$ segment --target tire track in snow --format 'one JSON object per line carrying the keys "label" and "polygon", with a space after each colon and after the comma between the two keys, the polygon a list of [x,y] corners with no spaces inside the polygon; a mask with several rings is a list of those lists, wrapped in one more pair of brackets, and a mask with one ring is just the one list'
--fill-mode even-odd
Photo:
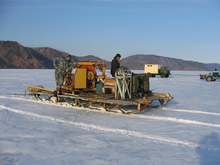
{"label": "tire track in snow", "polygon": [[101,131],[118,134],[122,134],[122,135],[134,137],[147,139],[150,140],[157,142],[163,143],[167,143],[173,145],[182,145],[187,147],[196,148],[200,148],[212,150],[220,150],[220,148],[213,148],[212,146],[202,145],[197,145],[199,144],[184,141],[180,141],[180,140],[164,138],[159,136],[155,136],[147,134],[145,134],[141,132],[134,131],[130,131],[125,129],[116,129],[98,126],[96,125],[83,123],[68,121],[61,119],[56,118],[51,116],[47,116],[36,114],[37,113],[28,112],[4,106],[5,105],[0,105],[0,109],[4,111],[6,110],[11,112],[19,114],[29,116],[27,117],[38,118],[44,120],[62,124],[71,125],[79,127],[88,131],[92,131],[94,130]]}
{"label": "tire track in snow", "polygon": [[161,108],[164,110],[171,111],[184,112],[193,113],[204,114],[211,115],[220,116],[220,113],[209,112],[205,112],[196,110],[189,110],[179,109],[175,109]]}
{"label": "tire track in snow", "polygon": [[168,121],[172,122],[181,123],[187,124],[198,125],[202,126],[215,127],[220,128],[220,125],[218,124],[206,123],[193,120],[180,119],[176,118],[168,117],[150,116],[140,115],[132,115],[132,117],[142,118],[152,120]]}
{"label": "tire track in snow", "polygon": [[[69,105],[67,102],[63,102],[59,104],[60,103],[54,103],[47,101],[42,101],[35,99],[26,99],[15,97],[10,97],[0,96],[0,98],[7,99],[22,101],[31,102],[44,104],[49,105],[51,105],[63,107],[65,106],[67,108],[71,108],[74,106]],[[78,109],[82,109],[82,107],[74,107],[74,108]]]}
{"label": "tire track in snow", "polygon": [[[196,125],[206,126],[211,127],[215,127],[220,128],[220,125],[218,124],[206,123],[193,120],[189,120],[178,118],[167,117],[151,116],[141,115],[131,114],[127,116],[129,116],[139,118],[143,118],[153,120],[167,121],[172,122],[187,124]],[[19,98],[13,98],[2,96],[0,96],[0,98],[4,98],[17,100],[33,102],[37,102],[38,100],[34,100]],[[59,106],[63,107],[64,106],[62,103],[61,105],[48,102],[45,102],[39,101],[41,103],[51,105]],[[220,115],[220,113],[216,113],[204,112],[205,113],[203,114],[216,115]],[[184,112],[188,112],[192,113],[191,110],[182,110],[181,111],[180,109],[175,111],[179,111]],[[72,108],[72,106],[65,103],[65,107]],[[78,109],[82,109],[84,108],[75,106],[74,108]],[[194,111],[197,113],[203,113],[202,111]],[[119,115],[123,115],[124,117],[124,114],[116,114]],[[169,110],[168,108],[167,110]]]}

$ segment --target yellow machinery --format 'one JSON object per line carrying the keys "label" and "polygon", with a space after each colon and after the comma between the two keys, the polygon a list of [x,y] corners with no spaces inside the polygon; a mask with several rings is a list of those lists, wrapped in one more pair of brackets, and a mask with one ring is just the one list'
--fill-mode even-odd
{"label": "yellow machinery", "polygon": [[[64,84],[62,87],[62,91],[70,93],[79,92],[79,91],[83,92],[87,92],[96,91],[96,88],[100,86],[97,85],[99,84],[99,80],[103,80],[107,78],[107,77],[105,74],[106,64],[103,62],[90,62],[85,61],[81,62],[76,62],[73,64],[77,67],[72,71],[71,75],[66,75],[65,79],[64,80]],[[102,74],[100,75],[97,74],[97,69],[101,70]]]}
{"label": "yellow machinery", "polygon": [[[54,90],[46,89],[41,86],[32,86],[24,84],[22,85],[28,86],[28,91],[32,93],[36,98],[42,101],[45,100],[56,103],[60,100],[64,100],[65,101],[72,106],[81,106],[93,109],[101,110],[103,108],[109,112],[120,112],[124,114],[128,114],[142,111],[148,106],[162,106],[166,105],[169,101],[173,99],[169,93],[155,93],[151,91],[150,92],[149,75],[146,73],[135,74],[128,70],[124,69],[118,69],[115,74],[115,78],[108,78],[105,74],[106,65],[102,62],[89,62],[86,61],[74,63],[76,68],[72,70],[71,75],[67,75],[64,80],[64,84],[62,87],[63,94],[61,95],[58,94],[54,102],[53,99],[54,94]],[[134,105],[137,105],[137,110],[133,109],[125,109],[122,107]],[[90,106],[90,105],[100,103],[101,109]],[[152,105],[153,101],[157,101],[157,105]],[[101,72],[97,72],[97,69],[101,69]],[[43,99],[40,96],[47,97]]]}

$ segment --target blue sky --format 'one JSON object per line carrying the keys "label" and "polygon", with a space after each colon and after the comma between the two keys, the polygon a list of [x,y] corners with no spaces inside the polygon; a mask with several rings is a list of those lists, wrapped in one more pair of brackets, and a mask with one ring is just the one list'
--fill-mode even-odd
{"label": "blue sky", "polygon": [[110,61],[114,57],[116,53],[120,53],[123,58],[131,55],[140,54],[154,54],[156,55],[206,63],[220,63],[220,0],[0,0],[0,40],[10,40],[18,42],[24,46],[31,47],[50,47],[56,49],[78,56],[94,55]]}

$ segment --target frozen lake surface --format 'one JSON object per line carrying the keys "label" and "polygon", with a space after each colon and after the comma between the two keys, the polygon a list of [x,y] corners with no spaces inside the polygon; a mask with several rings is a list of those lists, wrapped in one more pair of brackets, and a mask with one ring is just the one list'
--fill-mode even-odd
{"label": "frozen lake surface", "polygon": [[[61,106],[49,103],[37,101],[33,96],[23,94],[26,88],[21,84],[36,85],[41,85],[49,89],[55,89],[54,70],[34,70],[0,69],[0,165],[37,165],[41,164],[54,165],[66,164],[91,165],[103,164],[108,165],[131,165],[135,164],[152,165],[215,165],[220,164],[220,141],[219,137],[220,131],[220,81],[208,82],[204,80],[200,80],[199,74],[206,74],[209,72],[199,71],[171,71],[171,78],[150,78],[150,87],[153,92],[166,93],[170,93],[174,98],[165,107],[147,108],[143,113],[127,115],[111,113],[65,105]],[[139,73],[144,71],[133,71]]]}

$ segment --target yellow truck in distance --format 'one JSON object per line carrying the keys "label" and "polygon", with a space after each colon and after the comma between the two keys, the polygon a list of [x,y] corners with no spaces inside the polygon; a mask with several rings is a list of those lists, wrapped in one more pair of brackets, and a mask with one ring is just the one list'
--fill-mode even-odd
{"label": "yellow truck in distance", "polygon": [[156,75],[160,75],[162,79],[163,77],[168,78],[170,74],[170,69],[167,67],[163,67],[163,65],[157,64],[145,64],[145,73],[149,73],[150,78],[151,77],[155,77]]}

